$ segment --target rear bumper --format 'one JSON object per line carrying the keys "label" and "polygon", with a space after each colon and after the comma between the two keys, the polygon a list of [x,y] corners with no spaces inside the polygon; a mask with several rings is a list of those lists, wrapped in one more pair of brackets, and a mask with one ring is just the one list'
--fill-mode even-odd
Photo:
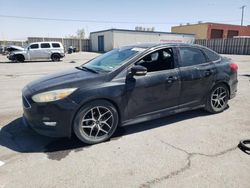
{"label": "rear bumper", "polygon": [[230,99],[234,98],[236,95],[237,94],[238,80],[235,80],[235,81],[231,83],[230,88]]}
{"label": "rear bumper", "polygon": [[60,53],[60,57],[62,58],[65,57],[65,53]]}

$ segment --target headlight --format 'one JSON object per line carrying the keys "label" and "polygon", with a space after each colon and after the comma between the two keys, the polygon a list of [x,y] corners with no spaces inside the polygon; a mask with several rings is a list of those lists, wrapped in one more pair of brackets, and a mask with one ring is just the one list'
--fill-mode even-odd
{"label": "headlight", "polygon": [[45,102],[49,102],[59,100],[64,98],[68,96],[76,90],[78,88],[65,88],[67,89],[62,89],[50,91],[37,94],[33,96],[32,95],[32,100],[35,102],[41,103]]}

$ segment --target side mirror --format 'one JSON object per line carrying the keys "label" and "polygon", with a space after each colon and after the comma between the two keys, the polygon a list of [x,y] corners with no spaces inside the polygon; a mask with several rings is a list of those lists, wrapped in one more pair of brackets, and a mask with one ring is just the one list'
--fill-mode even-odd
{"label": "side mirror", "polygon": [[29,52],[30,48],[30,47],[28,47],[27,49]]}
{"label": "side mirror", "polygon": [[147,74],[147,68],[143,66],[139,65],[136,65],[131,68],[131,73],[133,77],[134,75],[137,76],[143,76]]}

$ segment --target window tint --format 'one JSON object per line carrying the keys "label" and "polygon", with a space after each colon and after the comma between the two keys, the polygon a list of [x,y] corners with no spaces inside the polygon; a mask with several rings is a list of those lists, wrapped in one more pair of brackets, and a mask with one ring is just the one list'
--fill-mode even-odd
{"label": "window tint", "polygon": [[52,43],[53,48],[60,48],[60,44],[58,43]]}
{"label": "window tint", "polygon": [[39,48],[39,45],[37,44],[32,44],[31,46],[30,44],[30,49],[35,49]]}
{"label": "window tint", "polygon": [[169,49],[159,50],[148,55],[143,58],[138,62],[135,64],[140,65],[146,67],[148,72],[152,72],[166,70],[174,68],[174,62],[173,53],[171,48],[167,48]]}
{"label": "window tint", "polygon": [[216,53],[208,49],[204,48],[203,50],[209,59],[211,61],[215,61],[221,58],[220,57],[217,53]]}
{"label": "window tint", "polygon": [[48,43],[41,43],[41,48],[50,48],[50,44]]}
{"label": "window tint", "polygon": [[196,65],[201,64],[207,62],[206,58],[202,52],[201,50],[194,48],[180,48],[180,52],[181,62],[182,67]]}

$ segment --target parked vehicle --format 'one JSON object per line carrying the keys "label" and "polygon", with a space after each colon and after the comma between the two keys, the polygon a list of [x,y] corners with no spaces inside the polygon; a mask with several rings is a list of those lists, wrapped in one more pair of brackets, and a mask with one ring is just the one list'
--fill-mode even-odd
{"label": "parked vehicle", "polygon": [[14,51],[12,51],[8,57],[8,59],[17,62],[23,62],[26,60],[30,61],[31,60],[45,59],[49,60],[50,59],[53,61],[58,61],[65,56],[64,51],[64,49],[61,43],[59,42],[39,42],[37,43],[32,43],[26,48],[22,50]]}
{"label": "parked vehicle", "polygon": [[78,51],[77,50],[76,47],[70,46],[68,49],[68,54],[74,53]]}
{"label": "parked vehicle", "polygon": [[4,46],[0,45],[0,54],[5,55],[7,54],[6,46]]}
{"label": "parked vehicle", "polygon": [[238,66],[230,60],[221,56],[209,49],[198,45],[176,44],[142,44],[113,50],[98,57],[81,66],[73,68],[67,71],[48,76],[32,82],[25,87],[22,92],[23,99],[24,121],[40,134],[57,137],[70,137],[74,132],[80,140],[89,144],[95,144],[106,140],[110,138],[118,127],[155,119],[161,117],[193,109],[202,108],[212,113],[218,113],[224,111],[228,105],[228,100],[235,97],[237,89],[237,72]]}

